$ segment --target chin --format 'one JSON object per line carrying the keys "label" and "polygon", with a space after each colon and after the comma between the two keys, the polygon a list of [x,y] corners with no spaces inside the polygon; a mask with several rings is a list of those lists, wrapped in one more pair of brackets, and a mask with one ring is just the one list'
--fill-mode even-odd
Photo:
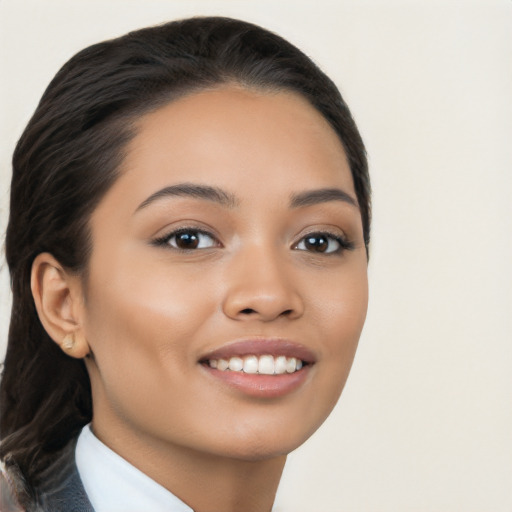
{"label": "chin", "polygon": [[249,461],[258,461],[286,456],[300,446],[316,431],[324,420],[309,426],[299,418],[295,428],[288,424],[275,425],[275,422],[261,423],[255,428],[254,424],[250,430],[234,426],[226,435],[218,446],[218,453],[230,458]]}
{"label": "chin", "polygon": [[228,453],[224,453],[228,458],[250,462],[256,462],[278,458],[286,456],[303,443],[292,444],[288,443],[284,446],[278,443],[268,443],[261,439],[258,443],[250,443],[240,447],[228,451]]}

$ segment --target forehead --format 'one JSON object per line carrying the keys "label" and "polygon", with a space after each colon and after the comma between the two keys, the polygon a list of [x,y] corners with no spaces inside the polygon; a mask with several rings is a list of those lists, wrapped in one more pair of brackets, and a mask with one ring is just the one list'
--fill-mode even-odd
{"label": "forehead", "polygon": [[136,134],[127,148],[118,185],[135,187],[140,196],[149,195],[158,188],[184,182],[198,182],[223,188],[237,195],[255,192],[264,185],[267,190],[298,189],[329,187],[341,187],[353,193],[352,178],[343,147],[336,133],[320,113],[298,94],[286,91],[274,92],[250,90],[235,86],[226,87],[195,93],[172,102],[142,117],[136,124]]}

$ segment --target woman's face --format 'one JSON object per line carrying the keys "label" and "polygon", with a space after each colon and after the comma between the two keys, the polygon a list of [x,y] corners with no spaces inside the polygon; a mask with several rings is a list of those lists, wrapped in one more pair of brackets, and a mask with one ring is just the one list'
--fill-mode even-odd
{"label": "woman's face", "polygon": [[325,419],[337,401],[349,372],[367,310],[367,272],[361,220],[346,155],[335,133],[321,115],[299,96],[290,92],[268,93],[250,91],[232,86],[189,95],[141,118],[137,134],[129,145],[120,176],[91,216],[92,251],[83,307],[83,329],[93,355],[87,362],[93,388],[94,428],[100,438],[140,436],[154,446],[189,448],[210,454],[253,460],[288,453],[307,439]]}

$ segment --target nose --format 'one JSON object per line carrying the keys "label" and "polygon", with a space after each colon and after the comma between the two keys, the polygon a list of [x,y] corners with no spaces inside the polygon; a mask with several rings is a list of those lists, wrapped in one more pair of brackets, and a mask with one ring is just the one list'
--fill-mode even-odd
{"label": "nose", "polygon": [[250,320],[257,320],[263,322],[268,322],[281,318],[297,319],[304,313],[304,302],[293,274],[285,261],[273,252],[262,248],[261,250],[244,251],[235,258],[227,271],[226,279],[228,284],[222,310],[230,318],[241,321]]}

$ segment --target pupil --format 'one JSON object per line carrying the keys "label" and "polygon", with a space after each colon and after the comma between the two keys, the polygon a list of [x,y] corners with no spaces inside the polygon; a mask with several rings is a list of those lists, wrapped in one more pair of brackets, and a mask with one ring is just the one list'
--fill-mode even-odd
{"label": "pupil", "polygon": [[305,244],[308,249],[317,252],[323,252],[327,249],[328,245],[328,242],[326,238],[321,236],[314,236],[316,237],[311,236],[313,237],[309,237],[305,240]]}
{"label": "pupil", "polygon": [[192,249],[197,248],[199,241],[197,234],[193,233],[182,233],[177,236],[176,241],[178,247],[182,249]]}

